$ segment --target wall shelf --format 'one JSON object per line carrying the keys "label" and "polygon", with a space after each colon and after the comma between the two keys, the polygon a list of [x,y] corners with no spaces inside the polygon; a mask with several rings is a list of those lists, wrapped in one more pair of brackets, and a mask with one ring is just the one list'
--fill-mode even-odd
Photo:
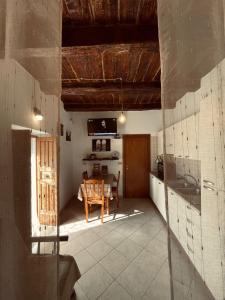
{"label": "wall shelf", "polygon": [[93,159],[87,158],[83,159],[83,161],[102,161],[107,160],[108,161],[119,160],[119,158],[106,157],[104,158],[97,158]]}

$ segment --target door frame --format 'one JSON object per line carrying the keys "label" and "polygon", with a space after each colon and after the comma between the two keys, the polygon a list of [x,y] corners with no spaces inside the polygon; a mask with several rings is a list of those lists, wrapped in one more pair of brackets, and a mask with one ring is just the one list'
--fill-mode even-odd
{"label": "door frame", "polygon": [[[126,198],[126,163],[125,150],[124,152],[125,146],[125,141],[126,137],[139,137],[141,136],[148,137],[148,143],[147,147],[148,159],[147,164],[149,167],[149,172],[150,174],[151,166],[150,152],[151,146],[151,134],[124,134],[123,137],[123,144],[122,148],[123,152],[123,197]],[[150,188],[150,184],[148,179],[148,191]]]}

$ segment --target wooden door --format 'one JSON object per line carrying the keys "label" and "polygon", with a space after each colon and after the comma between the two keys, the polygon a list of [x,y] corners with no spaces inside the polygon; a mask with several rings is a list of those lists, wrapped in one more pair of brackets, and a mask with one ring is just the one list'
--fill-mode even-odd
{"label": "wooden door", "polygon": [[37,210],[38,218],[41,225],[50,225],[52,226],[57,225],[57,159],[56,142],[56,138],[48,137],[47,138],[43,137],[44,138],[37,138]]}
{"label": "wooden door", "polygon": [[124,191],[125,197],[130,198],[140,198],[149,197],[149,183],[150,161],[150,135],[123,135],[123,146],[124,166],[123,170],[124,178]]}

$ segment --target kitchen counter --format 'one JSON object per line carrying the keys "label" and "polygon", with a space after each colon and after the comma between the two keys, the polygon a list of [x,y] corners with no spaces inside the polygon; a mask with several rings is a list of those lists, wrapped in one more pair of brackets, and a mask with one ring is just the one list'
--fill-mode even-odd
{"label": "kitchen counter", "polygon": [[[184,185],[184,181],[180,179],[175,179],[177,180],[172,180],[167,182],[167,186],[172,190],[186,201],[195,209],[199,212],[201,212],[201,193],[198,194],[188,193],[188,189],[187,190],[187,191],[182,190],[182,188],[186,187]],[[157,172],[152,172],[150,173],[163,183],[165,183],[164,180],[160,179],[158,176]],[[188,188],[194,189],[194,187],[193,185],[189,185]]]}
{"label": "kitchen counter", "polygon": [[157,172],[155,171],[151,171],[150,174],[151,174],[163,183],[164,183],[164,180],[160,178],[159,177]]}

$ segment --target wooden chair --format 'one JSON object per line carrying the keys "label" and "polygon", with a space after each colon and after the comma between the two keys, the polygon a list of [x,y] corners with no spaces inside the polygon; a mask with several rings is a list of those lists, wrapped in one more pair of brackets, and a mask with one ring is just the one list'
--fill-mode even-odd
{"label": "wooden chair", "polygon": [[101,170],[100,165],[99,163],[94,163],[93,166],[93,175],[92,173],[93,177],[98,176],[102,175],[101,174]]}
{"label": "wooden chair", "polygon": [[88,178],[88,172],[86,171],[85,170],[82,174],[82,176],[83,180],[87,180]]}
{"label": "wooden chair", "polygon": [[101,222],[103,223],[104,212],[105,208],[105,203],[108,211],[108,201],[109,200],[105,201],[104,192],[104,180],[98,180],[92,179],[94,180],[84,180],[84,190],[85,208],[86,222],[88,222],[88,216],[89,212],[88,211],[89,205],[100,205],[101,207]]}
{"label": "wooden chair", "polygon": [[114,181],[116,184],[116,185],[112,187],[112,194],[114,199],[116,200],[117,208],[119,208],[119,187],[120,175],[120,171],[118,171],[118,173],[117,178],[115,175],[114,180]]}

